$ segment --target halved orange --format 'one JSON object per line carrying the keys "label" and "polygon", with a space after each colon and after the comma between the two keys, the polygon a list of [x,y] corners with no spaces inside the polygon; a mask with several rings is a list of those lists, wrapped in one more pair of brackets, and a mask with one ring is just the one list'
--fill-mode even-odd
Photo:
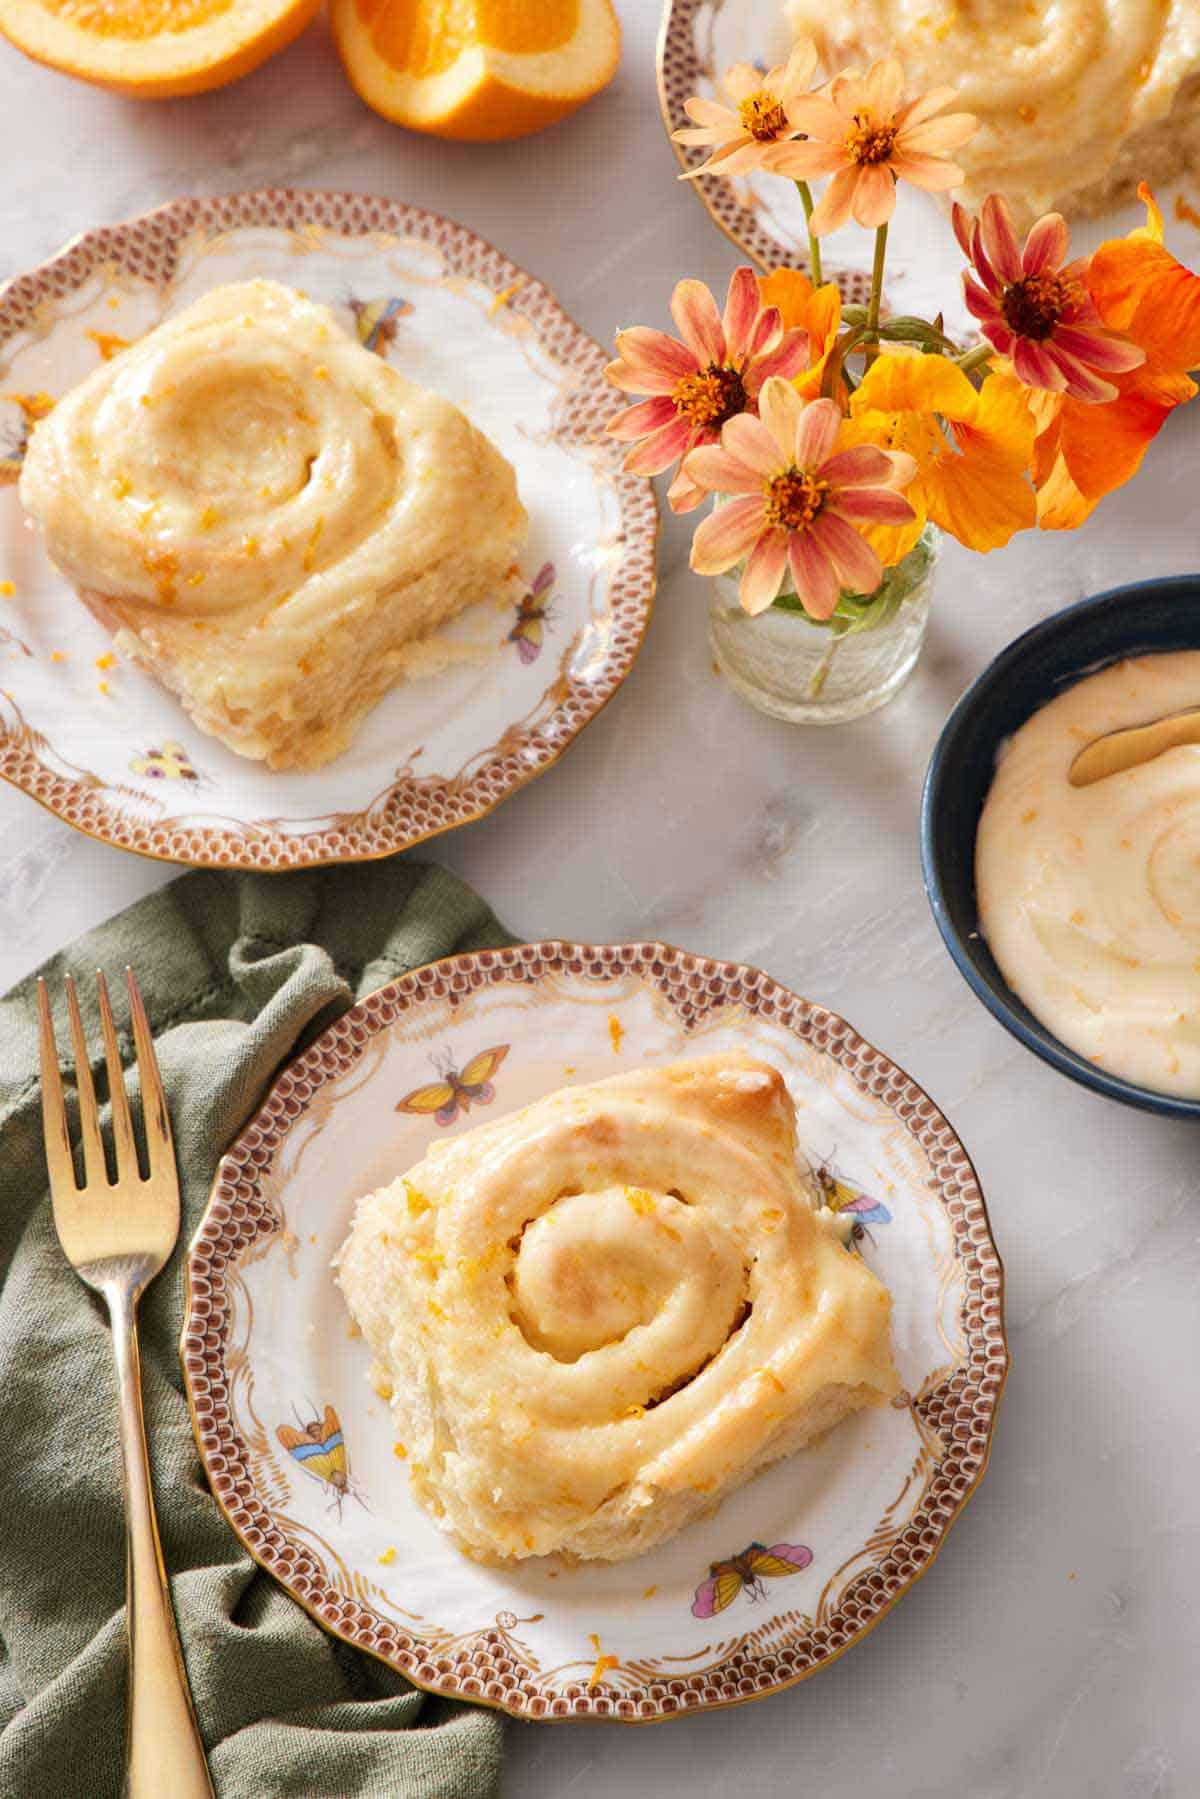
{"label": "halved orange", "polygon": [[358,94],[382,116],[419,131],[446,138],[481,141],[515,138],[540,130],[574,110],[608,83],[620,59],[620,30],[609,0],[331,0],[331,22],[343,63]]}
{"label": "halved orange", "polygon": [[219,87],[249,72],[299,35],[318,10],[321,0],[0,0],[0,31],[30,57],[76,77],[118,91],[154,98],[188,94]]}

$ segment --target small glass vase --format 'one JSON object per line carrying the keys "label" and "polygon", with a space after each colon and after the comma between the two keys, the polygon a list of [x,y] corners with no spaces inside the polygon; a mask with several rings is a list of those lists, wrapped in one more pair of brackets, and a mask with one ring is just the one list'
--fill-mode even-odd
{"label": "small glass vase", "polygon": [[833,724],[861,717],[883,706],[900,688],[915,668],[925,638],[941,533],[930,524],[908,555],[886,574],[875,596],[843,595],[833,619],[826,623],[811,620],[794,594],[782,594],[771,607],[754,618],[743,612],[738,599],[739,571],[713,579],[710,597],[709,642],[718,668],[742,698],[766,714],[794,723]]}

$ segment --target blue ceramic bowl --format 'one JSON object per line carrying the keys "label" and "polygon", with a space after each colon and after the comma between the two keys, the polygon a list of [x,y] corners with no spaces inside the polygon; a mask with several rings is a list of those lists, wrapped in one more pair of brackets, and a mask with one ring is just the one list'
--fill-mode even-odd
{"label": "blue ceramic bowl", "polygon": [[1031,628],[996,657],[958,702],[941,733],[927,772],[922,801],[921,844],[924,879],[934,916],[952,958],[979,999],[1017,1039],[1055,1068],[1098,1093],[1156,1113],[1200,1120],[1200,1102],[1164,1095],[1104,1073],[1051,1034],[1008,987],[979,931],[974,876],[976,829],[1001,745],[1040,707],[1078,679],[1126,656],[1200,647],[1200,575],[1152,580],[1115,589],[1067,608]]}

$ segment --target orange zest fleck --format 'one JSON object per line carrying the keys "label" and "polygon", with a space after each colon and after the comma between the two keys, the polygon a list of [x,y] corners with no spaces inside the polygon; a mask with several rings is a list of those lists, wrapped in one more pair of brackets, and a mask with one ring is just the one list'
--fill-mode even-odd
{"label": "orange zest fleck", "polygon": [[489,316],[494,316],[501,310],[506,307],[519,291],[523,284],[521,279],[510,284],[496,293],[489,307]]}
{"label": "orange zest fleck", "polygon": [[625,1032],[625,1028],[618,1017],[614,1014],[610,1014],[608,1021],[608,1030],[613,1052],[619,1055]]}
{"label": "orange zest fleck", "polygon": [[85,334],[96,346],[103,360],[107,361],[129,346],[131,340],[119,334],[102,332],[94,329],[86,329]]}
{"label": "orange zest fleck", "polygon": [[45,417],[52,409],[55,402],[49,394],[43,391],[31,393],[12,392],[1,396],[15,404],[21,409],[28,423],[33,424]]}
{"label": "orange zest fleck", "polygon": [[597,1634],[591,1633],[589,1639],[596,1652],[596,1660],[587,1684],[590,1691],[600,1685],[605,1674],[619,1666],[619,1659],[616,1655],[600,1653],[600,1640]]}
{"label": "orange zest fleck", "polygon": [[303,567],[306,572],[311,572],[314,565],[315,551],[323,529],[324,521],[323,515],[317,519],[310,535],[303,559]]}

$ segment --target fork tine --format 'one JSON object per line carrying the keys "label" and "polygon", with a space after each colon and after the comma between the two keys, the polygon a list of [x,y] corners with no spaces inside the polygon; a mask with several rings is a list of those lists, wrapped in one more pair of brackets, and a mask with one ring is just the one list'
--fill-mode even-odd
{"label": "fork tine", "polygon": [[131,968],[127,966],[125,972],[128,990],[140,1083],[150,1174],[157,1174],[175,1167],[172,1135],[168,1111],[147,1014]]}
{"label": "fork tine", "polygon": [[140,1172],[128,1098],[106,983],[102,971],[97,971],[97,985],[106,1055],[118,1182],[140,1179]]}
{"label": "fork tine", "polygon": [[107,1185],[108,1177],[94,1087],[75,986],[73,979],[68,973],[65,980],[70,1025],[75,1061],[75,1077],[85,1161],[85,1178],[88,1185]]}
{"label": "fork tine", "polygon": [[40,976],[37,983],[38,993],[42,1107],[46,1157],[52,1195],[56,1198],[76,1190],[76,1181],[50,1004],[45,982]]}

